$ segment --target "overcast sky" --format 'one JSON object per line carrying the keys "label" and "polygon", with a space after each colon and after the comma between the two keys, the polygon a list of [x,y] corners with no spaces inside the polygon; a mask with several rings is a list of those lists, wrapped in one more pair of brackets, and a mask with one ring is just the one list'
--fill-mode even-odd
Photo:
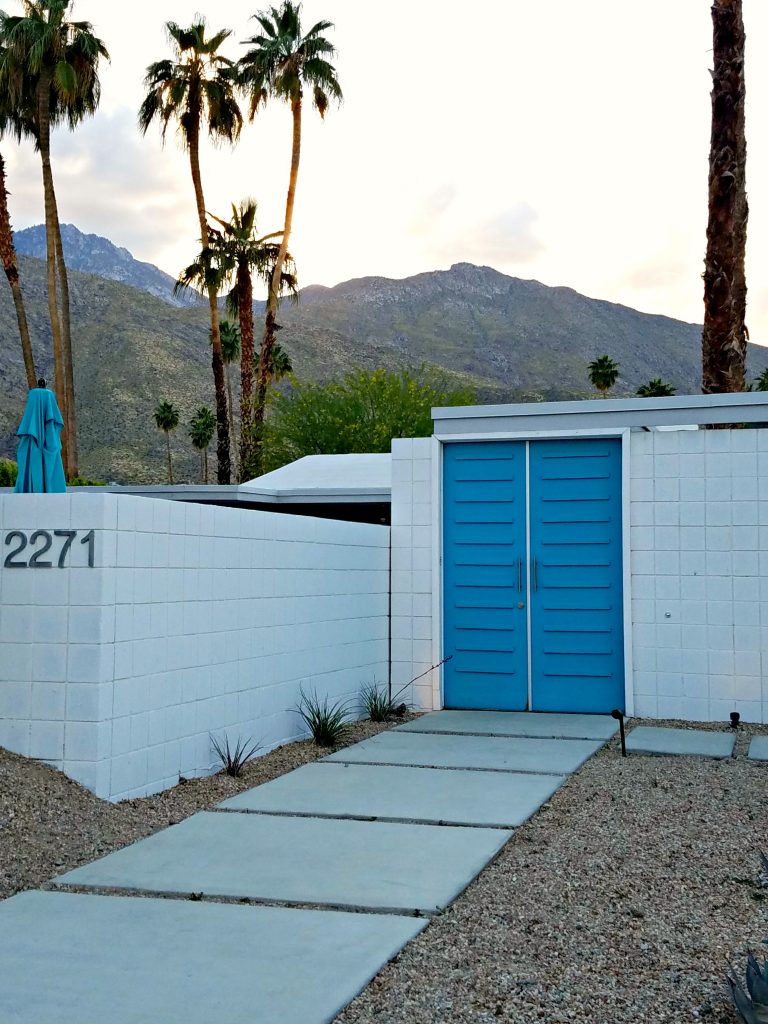
{"label": "overcast sky", "polygon": [[[345,102],[322,122],[308,109],[292,245],[302,284],[329,284],[369,274],[402,277],[467,261],[686,320],[701,322],[710,116],[711,19],[708,0],[536,0],[491,0],[471,6],[450,0],[304,0],[305,26],[322,17],[332,20]],[[72,136],[61,130],[54,138],[54,165],[62,220],[108,238],[175,275],[196,251],[196,222],[188,164],[172,136],[164,149],[155,130],[144,140],[135,128],[145,66],[168,53],[163,21],[189,22],[206,0],[131,0],[130,11],[111,0],[76,0],[75,17],[90,20],[110,50],[99,114]],[[226,215],[230,203],[252,194],[259,202],[259,228],[265,233],[281,226],[290,147],[290,111],[275,103],[245,131],[236,151],[204,149],[203,168],[208,210]],[[768,342],[768,144],[768,3],[744,0],[747,41],[750,332],[754,341]],[[42,193],[35,154],[5,142],[15,227],[42,222]],[[230,0],[208,5],[210,27],[234,29],[227,53],[239,57],[258,0]],[[17,0],[4,0],[6,10],[17,11]]]}

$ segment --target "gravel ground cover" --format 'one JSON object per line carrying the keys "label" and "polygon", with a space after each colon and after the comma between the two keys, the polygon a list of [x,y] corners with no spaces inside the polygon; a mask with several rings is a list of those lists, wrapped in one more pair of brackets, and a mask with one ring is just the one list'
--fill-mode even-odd
{"label": "gravel ground cover", "polygon": [[[330,749],[317,747],[311,740],[290,743],[248,763],[239,779],[221,773],[201,779],[189,780],[155,796],[112,804],[101,800],[59,772],[39,762],[20,757],[0,748],[0,900],[24,889],[39,887],[53,876],[90,861],[184,819],[246,789],[268,781],[330,753]],[[349,724],[342,746],[355,743],[390,727],[366,721]],[[391,724],[396,725],[415,716],[407,715]]]}
{"label": "gravel ground cover", "polygon": [[337,1019],[339,1024],[489,1024],[493,1022],[565,1024],[680,1024],[689,1020],[713,1024],[736,1021],[723,987],[726,961],[731,958],[741,971],[748,946],[757,952],[768,933],[768,890],[760,887],[759,850],[768,850],[768,765],[745,760],[749,736],[767,730],[745,727],[739,735],[735,758],[723,761],[641,755],[620,758],[618,738],[572,776],[535,817],[517,831],[496,860],[449,910],[407,947]]}
{"label": "gravel ground cover", "polygon": [[[498,858],[443,915],[405,949],[337,1019],[337,1024],[482,1024],[493,1022],[565,1024],[680,1024],[685,1021],[730,1024],[735,1020],[722,982],[728,959],[742,969],[747,949],[760,950],[768,932],[768,889],[761,885],[759,851],[768,849],[768,764],[746,761],[750,736],[768,733],[765,727],[744,726],[739,733],[735,758],[725,760],[637,755],[621,760],[618,737],[571,777],[533,819],[517,830]],[[240,780],[221,775],[187,782],[156,796],[115,805],[105,803],[51,769],[0,750],[0,898],[45,883],[48,879],[326,754],[308,741],[285,746],[249,764]],[[372,735],[387,727],[358,722],[348,730],[348,744]],[[633,725],[685,725],[634,720]]]}

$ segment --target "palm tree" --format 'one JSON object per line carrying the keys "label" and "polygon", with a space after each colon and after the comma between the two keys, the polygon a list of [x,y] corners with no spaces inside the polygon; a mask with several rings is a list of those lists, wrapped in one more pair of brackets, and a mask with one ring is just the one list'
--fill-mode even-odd
{"label": "palm tree", "polygon": [[279,342],[275,342],[272,349],[271,358],[271,362],[269,370],[270,374],[270,381],[278,382],[292,373],[293,369],[292,363],[289,355]]}
{"label": "palm tree", "polygon": [[[240,134],[243,119],[235,94],[234,64],[217,51],[232,32],[224,29],[207,39],[205,19],[199,17],[189,28],[183,28],[171,21],[165,25],[174,52],[173,59],[157,62],[147,68],[145,84],[148,91],[139,113],[139,126],[144,134],[155,120],[160,122],[164,140],[171,120],[177,121],[182,142],[188,152],[198,215],[201,244],[204,251],[209,246],[209,234],[199,157],[201,130],[205,128],[214,141],[235,144]],[[218,478],[219,484],[229,484],[231,475],[229,427],[224,369],[219,323],[218,294],[212,281],[207,288],[210,310],[213,375],[216,395]]]}
{"label": "palm tree", "polygon": [[301,149],[304,90],[310,88],[315,108],[323,118],[332,98],[340,102],[342,94],[334,66],[330,62],[336,53],[335,46],[322,34],[334,26],[328,21],[319,21],[304,35],[301,23],[301,5],[284,0],[280,8],[273,7],[254,16],[263,31],[245,42],[251,48],[238,63],[240,80],[249,92],[251,118],[270,96],[288,102],[292,113],[293,127],[291,164],[282,237],[268,292],[265,323],[259,358],[256,403],[254,413],[255,428],[259,433],[264,419],[266,395],[269,379],[270,353],[275,341],[276,319],[282,276],[290,241]]}
{"label": "palm tree", "polygon": [[189,435],[193,445],[201,454],[201,477],[204,484],[208,484],[208,448],[216,430],[216,420],[212,411],[207,406],[200,406],[190,423]]}
{"label": "palm tree", "polygon": [[[282,234],[278,231],[257,238],[255,228],[256,200],[246,199],[237,208],[233,203],[231,221],[213,217],[218,227],[209,227],[209,245],[179,277],[177,288],[215,286],[218,293],[224,286],[230,286],[227,302],[230,313],[238,317],[241,372],[240,417],[241,421],[240,454],[240,479],[247,480],[254,475],[253,392],[254,346],[253,301],[253,273],[270,283],[280,244],[272,240]],[[295,268],[291,256],[287,253],[281,278],[281,291],[296,295],[297,283]],[[228,381],[230,408],[232,404],[231,388]]]}
{"label": "palm tree", "polygon": [[[104,43],[94,35],[91,22],[66,20],[72,0],[23,0],[24,15],[14,17],[0,12],[0,33],[5,49],[0,69],[0,86],[17,105],[23,102],[31,121],[31,132],[41,157],[44,190],[48,280],[48,300],[54,351],[55,386],[65,420],[63,453],[68,476],[77,476],[78,470],[75,389],[72,350],[69,288],[51,163],[50,136],[52,127],[65,120],[72,129],[97,109],[100,97],[99,65],[102,58],[110,59]],[[62,294],[60,310],[57,282]]]}
{"label": "palm tree", "polygon": [[170,442],[170,432],[178,426],[179,420],[179,412],[169,401],[163,400],[157,406],[154,412],[154,418],[158,428],[166,434],[168,479],[170,485],[174,485],[172,461]]}
{"label": "palm tree", "polygon": [[675,387],[665,382],[659,377],[652,379],[647,383],[638,388],[636,394],[640,397],[671,397],[675,395],[676,391]]}
{"label": "palm tree", "polygon": [[608,392],[615,384],[619,374],[619,367],[617,363],[606,354],[597,358],[588,365],[589,377],[592,384],[599,392],[603,398],[607,398]]}
{"label": "palm tree", "polygon": [[764,392],[768,391],[768,368],[762,371],[759,376],[754,379],[754,383],[746,386],[744,390],[751,391]]}
{"label": "palm tree", "polygon": [[231,458],[234,478],[238,479],[238,452],[237,437],[234,422],[234,401],[233,397],[230,366],[233,362],[237,362],[240,358],[241,348],[241,334],[238,325],[230,321],[226,320],[221,322],[220,329],[222,348],[222,356],[224,365],[228,403],[229,431],[231,442]]}
{"label": "palm tree", "polygon": [[746,190],[745,80],[744,70],[745,40],[741,0],[714,0],[712,7],[714,50],[711,139],[709,165],[709,213],[704,278],[704,299],[705,311],[702,344],[703,373],[702,390],[706,393],[742,391],[744,387],[748,333],[745,325],[746,307],[745,255],[748,209]]}
{"label": "palm tree", "polygon": [[[26,311],[20,281],[17,258],[8,204],[8,197],[4,159],[0,153],[0,258],[12,293],[21,343],[23,359],[28,386],[32,388],[36,387],[37,377]],[[0,138],[10,134],[19,141],[30,132],[30,122],[26,112],[22,108],[23,104],[15,104],[0,80]],[[0,49],[0,68],[5,54]]]}

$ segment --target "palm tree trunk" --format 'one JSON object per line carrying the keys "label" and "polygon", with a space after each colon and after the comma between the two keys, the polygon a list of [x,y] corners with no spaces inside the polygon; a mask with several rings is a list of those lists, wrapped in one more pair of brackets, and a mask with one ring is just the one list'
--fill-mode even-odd
{"label": "palm tree trunk", "polygon": [[283,234],[268,293],[265,326],[261,345],[258,372],[257,392],[254,414],[254,426],[255,440],[259,447],[257,462],[261,461],[260,455],[261,437],[265,413],[266,397],[269,381],[269,370],[276,333],[279,328],[276,319],[282,274],[288,251],[295,201],[295,195],[300,161],[302,116],[302,99],[300,94],[292,103],[293,130],[292,143],[292,155]]}
{"label": "palm tree trunk", "polygon": [[208,458],[208,448],[206,447],[203,454],[204,456],[204,483],[207,485],[209,481]]}
{"label": "palm tree trunk", "polygon": [[51,76],[46,70],[40,76],[37,95],[38,115],[38,142],[41,158],[44,189],[46,241],[47,286],[54,364],[54,388],[64,423],[61,434],[62,448],[62,459],[66,477],[71,477],[69,458],[69,412],[66,401],[66,382],[63,359],[62,336],[58,305],[56,262],[56,210],[55,195],[50,158],[50,96]]}
{"label": "palm tree trunk", "polygon": [[37,380],[29,330],[20,282],[9,211],[4,159],[0,153],[0,257],[12,293],[16,314],[28,387],[35,388]]}
{"label": "palm tree trunk", "polygon": [[173,474],[172,459],[170,441],[170,431],[166,430],[167,456],[167,463],[169,483],[170,485],[174,484]]}
{"label": "palm tree trunk", "polygon": [[[218,484],[229,484],[231,475],[229,424],[223,359],[220,334],[218,298],[215,288],[211,287],[208,292],[211,327],[212,363],[215,391],[217,430]],[[190,163],[200,228],[202,248],[208,247],[209,235],[199,158],[199,113],[197,123],[188,132]]]}
{"label": "palm tree trunk", "polygon": [[59,277],[61,300],[61,318],[63,359],[65,379],[66,401],[69,414],[68,431],[70,471],[73,476],[77,476],[79,471],[76,408],[71,331],[70,297],[68,279],[56,198],[54,193],[57,267]]}
{"label": "palm tree trunk", "polygon": [[712,121],[709,174],[709,213],[704,279],[705,314],[702,341],[702,390],[706,393],[737,392],[744,390],[747,337],[745,322],[746,300],[746,283],[744,266],[748,209],[746,194],[745,84],[744,69],[745,35],[742,14],[742,0],[714,0],[712,8],[714,49],[712,100]]}
{"label": "palm tree trunk", "polygon": [[201,473],[201,481],[205,484],[207,484],[207,475],[205,466],[204,449],[201,449],[200,453],[201,465],[200,469]]}
{"label": "palm tree trunk", "polygon": [[235,429],[233,412],[234,408],[233,399],[231,377],[231,367],[229,363],[224,363],[227,395],[230,448],[231,468],[233,477],[237,480],[238,469],[237,462],[237,443]]}
{"label": "palm tree trunk", "polygon": [[237,286],[239,319],[241,339],[241,406],[240,469],[240,481],[244,482],[252,477],[255,471],[253,460],[254,449],[253,440],[253,385],[254,351],[253,292],[251,275],[247,263],[243,262],[238,266],[236,288]]}

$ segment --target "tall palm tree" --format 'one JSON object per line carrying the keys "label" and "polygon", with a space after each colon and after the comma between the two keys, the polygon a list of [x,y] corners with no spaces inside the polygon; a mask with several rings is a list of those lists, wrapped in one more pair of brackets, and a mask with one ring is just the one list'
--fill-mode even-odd
{"label": "tall palm tree", "polygon": [[230,367],[233,362],[237,362],[240,358],[241,350],[241,334],[238,325],[228,320],[223,320],[220,325],[222,356],[224,364],[228,404],[229,424],[229,429],[231,444],[231,459],[233,466],[235,479],[238,479],[237,464],[237,440],[234,422],[234,405]]}
{"label": "tall palm tree", "polygon": [[[24,13],[20,16],[10,16],[0,11],[0,33],[5,49],[0,68],[0,85],[18,104],[33,92],[34,100],[30,110],[33,136],[41,157],[45,202],[46,246],[48,277],[48,300],[54,351],[55,386],[65,419],[63,434],[65,467],[69,476],[77,476],[78,470],[75,389],[72,350],[69,286],[51,163],[50,137],[52,127],[66,120],[71,129],[96,110],[100,97],[99,65],[102,58],[110,59],[105,44],[93,34],[91,22],[67,20],[72,0],[22,0]],[[62,290],[60,309],[58,287]]]}
{"label": "tall palm tree", "polygon": [[[218,51],[231,32],[225,29],[207,39],[205,19],[199,18],[186,29],[173,22],[167,22],[166,27],[174,58],[154,63],[147,68],[144,84],[148,91],[139,112],[139,126],[145,134],[153,122],[159,120],[164,140],[171,121],[177,121],[182,142],[188,152],[199,223],[201,245],[204,251],[209,245],[209,232],[200,166],[200,136],[204,128],[215,142],[236,143],[242,127],[242,116],[235,93],[234,64]],[[211,322],[212,368],[216,395],[218,478],[219,484],[229,484],[231,475],[229,425],[223,358],[221,345],[217,291],[211,281],[207,289]]]}
{"label": "tall palm tree", "polygon": [[189,435],[193,445],[201,453],[201,479],[204,484],[208,484],[208,449],[211,441],[216,431],[216,420],[212,411],[207,406],[200,406],[190,423]]}
{"label": "tall palm tree", "polygon": [[[282,232],[274,232],[257,238],[255,227],[256,200],[246,199],[237,208],[233,203],[230,221],[214,217],[217,227],[209,227],[209,245],[180,276],[177,288],[215,286],[218,293],[223,287],[230,286],[227,303],[230,312],[238,317],[241,367],[240,434],[240,479],[246,480],[255,475],[254,462],[255,453],[253,423],[254,324],[253,317],[253,274],[257,275],[269,284],[280,247],[275,240]],[[297,284],[295,268],[291,256],[287,253],[281,276],[281,291],[296,296]]]}
{"label": "tall palm tree", "polygon": [[[12,293],[21,343],[23,359],[28,386],[33,389],[36,385],[37,377],[28,323],[18,268],[18,263],[8,205],[8,197],[4,159],[0,153],[0,258]],[[24,110],[25,102],[12,97],[0,79],[0,137],[11,135],[18,141],[32,132],[28,109]],[[0,68],[5,55],[0,43]]]}
{"label": "tall palm tree", "polygon": [[606,354],[597,358],[592,362],[588,366],[589,375],[590,381],[599,392],[603,398],[607,398],[608,393],[615,384],[619,375],[619,367],[617,363]]}
{"label": "tall palm tree", "polygon": [[652,379],[638,388],[636,394],[640,397],[671,397],[676,394],[676,390],[674,386],[665,382],[659,377]]}
{"label": "tall palm tree", "polygon": [[172,459],[170,443],[170,432],[178,427],[179,419],[179,413],[175,406],[167,400],[163,400],[157,406],[154,412],[154,417],[157,427],[164,432],[166,437],[167,455],[168,481],[170,485],[174,485]]}
{"label": "tall palm tree", "polygon": [[712,7],[714,51],[711,139],[709,165],[709,211],[704,278],[704,299],[705,311],[702,344],[703,375],[702,390],[706,393],[742,391],[744,387],[748,332],[745,324],[746,306],[745,254],[748,211],[746,192],[745,76],[745,35],[742,12],[742,0],[714,0]]}
{"label": "tall palm tree", "polygon": [[284,0],[280,8],[273,7],[254,16],[263,31],[245,42],[251,47],[238,63],[240,80],[249,92],[251,118],[270,96],[282,100],[290,106],[293,123],[291,164],[282,237],[268,292],[265,323],[260,352],[254,422],[258,433],[264,418],[266,395],[269,379],[270,353],[275,341],[277,312],[282,275],[290,241],[301,150],[303,105],[305,89],[311,90],[313,103],[322,119],[332,99],[340,102],[342,93],[331,58],[335,57],[336,49],[323,33],[334,26],[329,21],[319,21],[304,35],[301,23],[301,5]]}

